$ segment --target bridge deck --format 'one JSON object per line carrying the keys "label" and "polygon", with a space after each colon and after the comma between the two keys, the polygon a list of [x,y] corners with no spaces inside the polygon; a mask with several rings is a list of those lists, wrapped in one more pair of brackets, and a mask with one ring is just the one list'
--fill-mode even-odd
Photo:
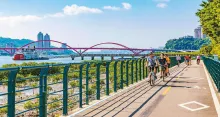
{"label": "bridge deck", "polygon": [[162,82],[160,78],[157,81],[157,85],[154,87],[149,86],[149,83],[145,80],[136,84],[109,98],[77,114],[71,116],[80,117],[104,117],[102,116],[109,117],[113,116],[118,117],[125,117],[129,116],[140,117],[218,117],[218,116],[213,100],[204,68],[203,64],[197,65],[196,66],[195,61],[193,61],[193,65],[186,67],[183,63],[179,68],[177,67],[171,69],[171,76],[165,79],[168,82]]}

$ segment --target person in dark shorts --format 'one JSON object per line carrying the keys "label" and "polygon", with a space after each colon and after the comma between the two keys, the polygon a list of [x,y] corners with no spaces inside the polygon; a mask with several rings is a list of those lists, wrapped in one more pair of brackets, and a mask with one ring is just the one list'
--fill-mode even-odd
{"label": "person in dark shorts", "polygon": [[161,77],[159,78],[165,77],[165,73],[167,65],[166,58],[164,58],[164,54],[162,52],[159,59],[159,63],[161,68]]}
{"label": "person in dark shorts", "polygon": [[166,53],[165,58],[167,63],[166,72],[165,73],[167,77],[169,73],[170,76],[170,74],[169,70],[171,61],[168,55]]}
{"label": "person in dark shorts", "polygon": [[190,58],[187,54],[185,57],[186,66],[187,65],[189,65]]}

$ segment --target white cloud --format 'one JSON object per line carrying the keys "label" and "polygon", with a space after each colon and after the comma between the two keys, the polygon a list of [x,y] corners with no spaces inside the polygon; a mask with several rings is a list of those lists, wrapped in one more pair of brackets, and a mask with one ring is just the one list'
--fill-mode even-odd
{"label": "white cloud", "polygon": [[132,5],[131,7],[131,4],[127,3],[122,3],[124,9],[128,10],[131,9]]}
{"label": "white cloud", "polygon": [[44,18],[51,17],[56,17],[54,18],[63,17],[65,16],[64,13],[60,12],[57,12],[59,13],[45,15]]}
{"label": "white cloud", "polygon": [[116,11],[122,9],[120,7],[110,6],[104,6],[103,9]]}
{"label": "white cloud", "polygon": [[10,16],[2,16],[2,14],[4,13],[0,12],[0,24],[7,24],[11,26],[14,26],[21,23],[33,21],[40,20],[46,18],[54,18],[63,17],[67,15],[77,15],[85,13],[102,13],[102,10],[95,8],[91,8],[84,6],[77,6],[76,4],[72,4],[74,5],[68,6],[68,5],[64,7],[62,12],[60,12],[52,14],[47,14],[42,16],[30,15],[26,15]]}
{"label": "white cloud", "polygon": [[65,15],[76,15],[86,13],[102,13],[102,10],[95,8],[91,8],[84,6],[78,6],[75,4],[74,4],[70,6],[67,5],[67,6],[63,8],[63,11]]}
{"label": "white cloud", "polygon": [[159,8],[166,8],[168,5],[165,3],[158,3],[157,6]]}
{"label": "white cloud", "polygon": [[8,25],[13,26],[24,22],[28,22],[33,21],[40,20],[43,18],[38,16],[32,15],[20,15],[18,16],[1,16],[0,19],[0,23],[6,24],[10,24]]}

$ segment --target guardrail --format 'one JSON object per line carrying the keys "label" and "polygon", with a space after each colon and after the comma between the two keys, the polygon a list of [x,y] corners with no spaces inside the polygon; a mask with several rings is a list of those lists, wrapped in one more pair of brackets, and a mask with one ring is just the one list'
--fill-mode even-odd
{"label": "guardrail", "polygon": [[203,60],[206,67],[209,72],[209,73],[211,76],[218,90],[219,93],[220,91],[220,62],[215,60],[211,58],[205,57],[203,57]]}
{"label": "guardrail", "polygon": [[[91,101],[96,100],[100,100],[101,97],[105,95],[108,96],[110,93],[115,92],[136,82],[138,82],[146,78],[148,74],[148,72],[145,66],[146,59],[123,59],[119,60],[112,61],[90,62],[86,62],[71,64],[54,64],[38,66],[32,66],[9,68],[0,68],[0,87],[1,91],[0,96],[0,116],[6,116],[10,117],[21,116],[38,116],[42,117],[51,116],[58,114],[66,115],[72,110],[79,107],[82,108],[84,104],[88,105]],[[171,68],[177,64],[175,57],[171,57]]]}

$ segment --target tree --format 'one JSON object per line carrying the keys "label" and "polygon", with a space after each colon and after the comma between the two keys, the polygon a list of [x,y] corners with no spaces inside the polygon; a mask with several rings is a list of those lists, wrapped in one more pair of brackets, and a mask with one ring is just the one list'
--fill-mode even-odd
{"label": "tree", "polygon": [[174,39],[168,40],[165,46],[166,49],[170,49],[183,50],[198,50],[200,49],[202,45],[209,44],[210,44],[210,40],[208,39],[196,39],[190,36],[181,38],[177,39]]}
{"label": "tree", "polygon": [[201,5],[202,7],[202,9],[199,9],[197,13],[195,14],[200,18],[200,22],[203,28],[203,32],[209,37],[210,37],[212,44],[213,47],[211,48],[213,49],[211,53],[220,55],[220,50],[219,52],[220,46],[220,0],[210,0],[207,2],[203,1]]}
{"label": "tree", "polygon": [[212,46],[210,45],[203,45],[200,50],[200,52],[201,54],[210,55],[212,50]]}
{"label": "tree", "polygon": [[201,5],[204,8],[197,10],[199,11],[195,14],[200,18],[200,22],[203,28],[203,32],[209,37],[210,37],[213,43],[220,43],[220,0],[211,0],[207,2],[203,1]]}

